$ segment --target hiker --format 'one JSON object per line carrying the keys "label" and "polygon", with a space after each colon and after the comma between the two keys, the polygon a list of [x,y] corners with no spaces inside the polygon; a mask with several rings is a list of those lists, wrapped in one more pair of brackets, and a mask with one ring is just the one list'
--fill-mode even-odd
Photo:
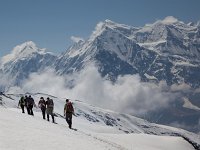
{"label": "hiker", "polygon": [[53,100],[48,97],[47,96],[46,106],[47,120],[48,122],[49,120],[49,116],[50,114],[52,118],[52,122],[55,123],[54,119],[54,115],[53,111],[54,107],[54,103]]}
{"label": "hiker", "polygon": [[18,104],[18,108],[20,106],[22,110],[22,113],[25,113],[24,109],[25,105],[26,105],[24,96],[22,96],[19,101]]}
{"label": "hiker", "polygon": [[72,114],[74,114],[74,109],[72,103],[68,100],[70,99],[66,99],[66,103],[64,107],[64,115],[66,118],[66,122],[68,123],[70,130],[72,127]]}
{"label": "hiker", "polygon": [[33,106],[36,107],[34,100],[31,96],[30,94],[29,97],[27,99],[27,110],[29,115],[33,115],[34,117],[33,110]]}
{"label": "hiker", "polygon": [[45,118],[46,104],[46,103],[43,97],[41,97],[39,103],[38,102],[38,107],[41,109],[43,118],[44,120]]}

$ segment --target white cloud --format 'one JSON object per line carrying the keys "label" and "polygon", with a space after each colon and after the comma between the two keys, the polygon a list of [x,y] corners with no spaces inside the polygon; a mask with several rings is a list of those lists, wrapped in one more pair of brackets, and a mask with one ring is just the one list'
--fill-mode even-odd
{"label": "white cloud", "polygon": [[72,35],[70,39],[74,42],[77,43],[80,41],[84,41],[84,39],[80,37],[73,36]]}
{"label": "white cloud", "polygon": [[162,23],[167,24],[175,23],[179,20],[172,16],[167,16],[163,21],[162,19]]}
{"label": "white cloud", "polygon": [[95,40],[94,39],[94,38],[101,34],[103,31],[104,23],[103,22],[99,22],[96,26],[94,32],[93,30],[91,37],[90,35],[89,41]]}
{"label": "white cloud", "polygon": [[[81,100],[94,105],[108,109],[124,113],[128,113],[140,115],[146,113],[151,110],[154,110],[160,108],[167,107],[170,102],[174,99],[175,95],[164,91],[167,86],[164,81],[157,85],[150,83],[144,83],[140,81],[140,77],[137,75],[130,75],[122,76],[117,79],[116,83],[106,80],[99,74],[95,66],[92,65],[86,68],[82,71],[78,73],[74,74],[70,76],[69,75],[65,77],[56,75],[54,71],[50,69],[45,71],[41,73],[35,73],[31,74],[28,80],[24,81],[22,88],[23,92],[39,92],[57,96],[60,97],[64,97]],[[73,88],[69,88],[69,84],[72,79],[74,84]]]}
{"label": "white cloud", "polygon": [[30,92],[34,93],[39,92],[53,95],[57,96],[61,95],[60,96],[64,95],[65,92],[66,94],[65,78],[60,76],[56,75],[53,69],[48,69],[41,73],[32,73],[27,80],[24,81],[22,85],[22,89],[26,92]]}
{"label": "white cloud", "polygon": [[116,83],[113,83],[102,78],[94,66],[89,67],[80,73],[76,81],[76,86],[72,89],[68,92],[76,95],[70,95],[74,98],[80,99],[99,106],[106,108],[113,109],[117,111],[136,114],[143,114],[151,110],[156,110],[154,109],[160,108],[167,107],[171,100],[173,100],[175,95],[163,91],[164,87],[166,87],[163,82],[158,85],[151,83],[141,83],[139,75],[130,75],[122,76],[117,79]]}
{"label": "white cloud", "polygon": [[175,92],[180,91],[188,92],[191,91],[192,87],[191,89],[191,86],[185,83],[181,83],[183,84],[174,84],[170,87],[171,91]]}

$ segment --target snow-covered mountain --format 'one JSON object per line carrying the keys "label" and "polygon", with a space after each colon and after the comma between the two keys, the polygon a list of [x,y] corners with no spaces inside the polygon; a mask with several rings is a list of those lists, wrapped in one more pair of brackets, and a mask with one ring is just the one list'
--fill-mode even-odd
{"label": "snow-covered mountain", "polygon": [[151,66],[146,73],[151,76],[155,77],[159,80],[166,80],[170,84],[179,83],[179,84],[184,82],[188,84],[193,87],[199,87],[199,83],[200,79],[199,77],[200,71],[199,73],[200,59],[200,47],[199,49],[200,41],[200,31],[198,25],[189,25],[182,22],[172,17],[168,17],[163,20],[155,22],[156,23],[147,25],[135,33],[133,38],[139,45],[156,52],[158,55],[154,62]]}
{"label": "snow-covered mountain", "polygon": [[[46,51],[45,49],[41,49],[36,46],[36,44],[31,41],[29,41],[17,46],[13,49],[11,53],[1,58],[0,63],[0,72],[2,82],[4,78],[6,86],[8,86],[21,85],[22,81],[28,78],[28,77],[31,73],[40,71],[51,65],[52,61],[54,61],[56,57],[55,55],[51,53]],[[2,83],[0,87],[1,90],[5,87],[1,87],[5,85],[3,84]]]}
{"label": "snow-covered mountain", "polygon": [[[40,96],[54,98],[55,107],[54,111],[56,116],[56,120],[57,124],[53,124],[43,121],[40,110],[37,108],[34,109],[35,117],[31,117],[25,114],[21,114],[21,110],[16,107],[21,94],[5,94],[1,95],[2,99],[2,105],[0,105],[1,113],[0,117],[1,119],[0,127],[3,131],[0,137],[2,142],[1,146],[4,150],[11,149],[22,149],[22,147],[26,145],[26,137],[30,139],[29,145],[31,149],[43,149],[44,147],[50,149],[63,149],[63,145],[68,145],[72,149],[79,149],[80,147],[83,149],[131,149],[135,148],[140,149],[162,149],[166,150],[173,149],[189,150],[196,149],[200,149],[200,136],[184,130],[161,125],[150,123],[142,119],[129,115],[102,109],[77,100],[72,100],[75,110],[75,115],[73,118],[73,128],[77,129],[77,131],[69,131],[65,121],[62,115],[63,114],[64,98],[60,98],[46,94],[36,93],[32,94],[37,105]],[[40,138],[45,138],[45,144],[37,144],[43,142]],[[63,142],[63,138],[67,140],[67,142]],[[88,143],[85,145],[80,143]],[[22,141],[19,143],[16,141]]]}
{"label": "snow-covered mountain", "polygon": [[148,24],[143,27],[134,27],[116,23],[109,20],[106,20],[97,24],[96,28],[88,39],[84,41],[80,40],[64,52],[58,57],[39,48],[32,42],[27,42],[15,47],[10,55],[4,56],[1,60],[0,66],[1,73],[6,74],[12,77],[15,83],[19,84],[21,79],[25,79],[29,74],[43,69],[47,66],[54,67],[58,74],[67,74],[72,72],[81,70],[90,63],[95,63],[98,67],[99,72],[103,75],[114,81],[119,75],[132,74],[139,74],[143,81],[151,81],[158,82],[162,80],[166,81],[168,85],[185,83],[194,88],[200,88],[200,82],[200,25],[190,23],[186,24],[173,17],[168,17],[163,20],[159,20],[152,24]]}
{"label": "snow-covered mountain", "polygon": [[92,61],[96,63],[103,76],[109,76],[113,81],[117,76],[127,74],[134,74],[138,73],[144,81],[148,81],[153,80],[158,82],[162,80],[167,81],[168,85],[186,83],[195,88],[200,87],[200,34],[200,29],[198,25],[194,24],[186,24],[172,17],[168,17],[163,20],[157,21],[155,23],[146,25],[143,27],[137,28],[120,24],[107,20],[98,24],[88,40],[77,43],[71,47],[62,55],[57,59],[54,65],[56,69],[61,74],[72,72],[75,70],[79,70]]}

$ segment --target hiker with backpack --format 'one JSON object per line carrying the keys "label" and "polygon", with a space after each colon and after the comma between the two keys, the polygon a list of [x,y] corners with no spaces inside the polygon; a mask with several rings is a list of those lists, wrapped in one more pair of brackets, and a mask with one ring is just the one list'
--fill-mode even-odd
{"label": "hiker with backpack", "polygon": [[46,103],[43,97],[41,97],[39,103],[38,102],[38,107],[41,109],[42,113],[43,119],[45,119],[46,105]]}
{"label": "hiker with backpack", "polygon": [[53,110],[54,108],[54,104],[53,100],[48,97],[46,103],[46,109],[47,117],[47,121],[49,121],[49,116],[50,114],[52,118],[52,122],[55,123]]}
{"label": "hiker with backpack", "polygon": [[24,96],[22,96],[19,101],[18,103],[18,107],[21,107],[22,111],[22,113],[25,113],[24,109],[25,105],[26,105]]}
{"label": "hiker with backpack", "polygon": [[74,109],[72,104],[73,103],[68,100],[70,99],[66,99],[66,103],[64,107],[64,115],[66,118],[66,122],[68,123],[70,130],[72,127],[72,116],[74,113]]}
{"label": "hiker with backpack", "polygon": [[36,105],[33,98],[32,98],[30,94],[28,98],[27,96],[27,108],[28,114],[34,116],[33,110],[33,106],[36,107]]}

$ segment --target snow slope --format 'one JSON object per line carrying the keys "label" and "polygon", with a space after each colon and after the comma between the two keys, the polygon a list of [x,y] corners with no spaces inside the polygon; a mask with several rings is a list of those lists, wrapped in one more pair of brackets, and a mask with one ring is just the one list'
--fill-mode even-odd
{"label": "snow slope", "polygon": [[43,120],[40,110],[37,108],[34,109],[35,116],[33,117],[26,114],[22,114],[20,109],[16,108],[20,95],[10,94],[2,95],[3,101],[3,106],[0,105],[0,130],[0,146],[2,150],[43,149],[62,149],[66,147],[70,149],[119,149],[147,149],[155,150],[159,149],[166,150],[170,149],[183,150],[190,150],[195,148],[199,150],[200,140],[200,136],[183,130],[161,125],[150,123],[142,119],[129,115],[119,113],[95,107],[77,100],[72,100],[73,104],[75,108],[76,116],[73,117],[73,128],[78,130],[77,131],[69,130],[65,121],[62,116],[63,112],[64,100],[63,98],[59,98],[45,94],[37,93],[32,94],[37,104],[40,96],[54,98],[56,119],[57,125]]}
{"label": "snow slope", "polygon": [[66,124],[63,119],[57,119],[58,124],[55,124],[42,120],[39,113],[36,113],[35,117],[29,116],[25,114],[21,114],[20,110],[14,109],[6,109],[1,107],[0,120],[1,118],[0,126],[1,130],[0,139],[0,144],[1,150],[24,150],[22,149],[37,150],[47,149],[50,150],[64,150],[62,149],[78,150],[83,149],[81,150],[96,149],[94,150],[111,149],[113,150],[118,149],[134,149],[141,150],[145,149],[154,150],[160,149],[165,150],[169,150],[173,149],[180,150],[190,150],[194,149],[190,144],[179,137],[160,136],[143,134],[114,134],[88,133],[81,128],[81,125],[77,125],[83,120],[74,119],[75,124],[74,127],[78,129],[78,131],[70,130],[68,129]]}

